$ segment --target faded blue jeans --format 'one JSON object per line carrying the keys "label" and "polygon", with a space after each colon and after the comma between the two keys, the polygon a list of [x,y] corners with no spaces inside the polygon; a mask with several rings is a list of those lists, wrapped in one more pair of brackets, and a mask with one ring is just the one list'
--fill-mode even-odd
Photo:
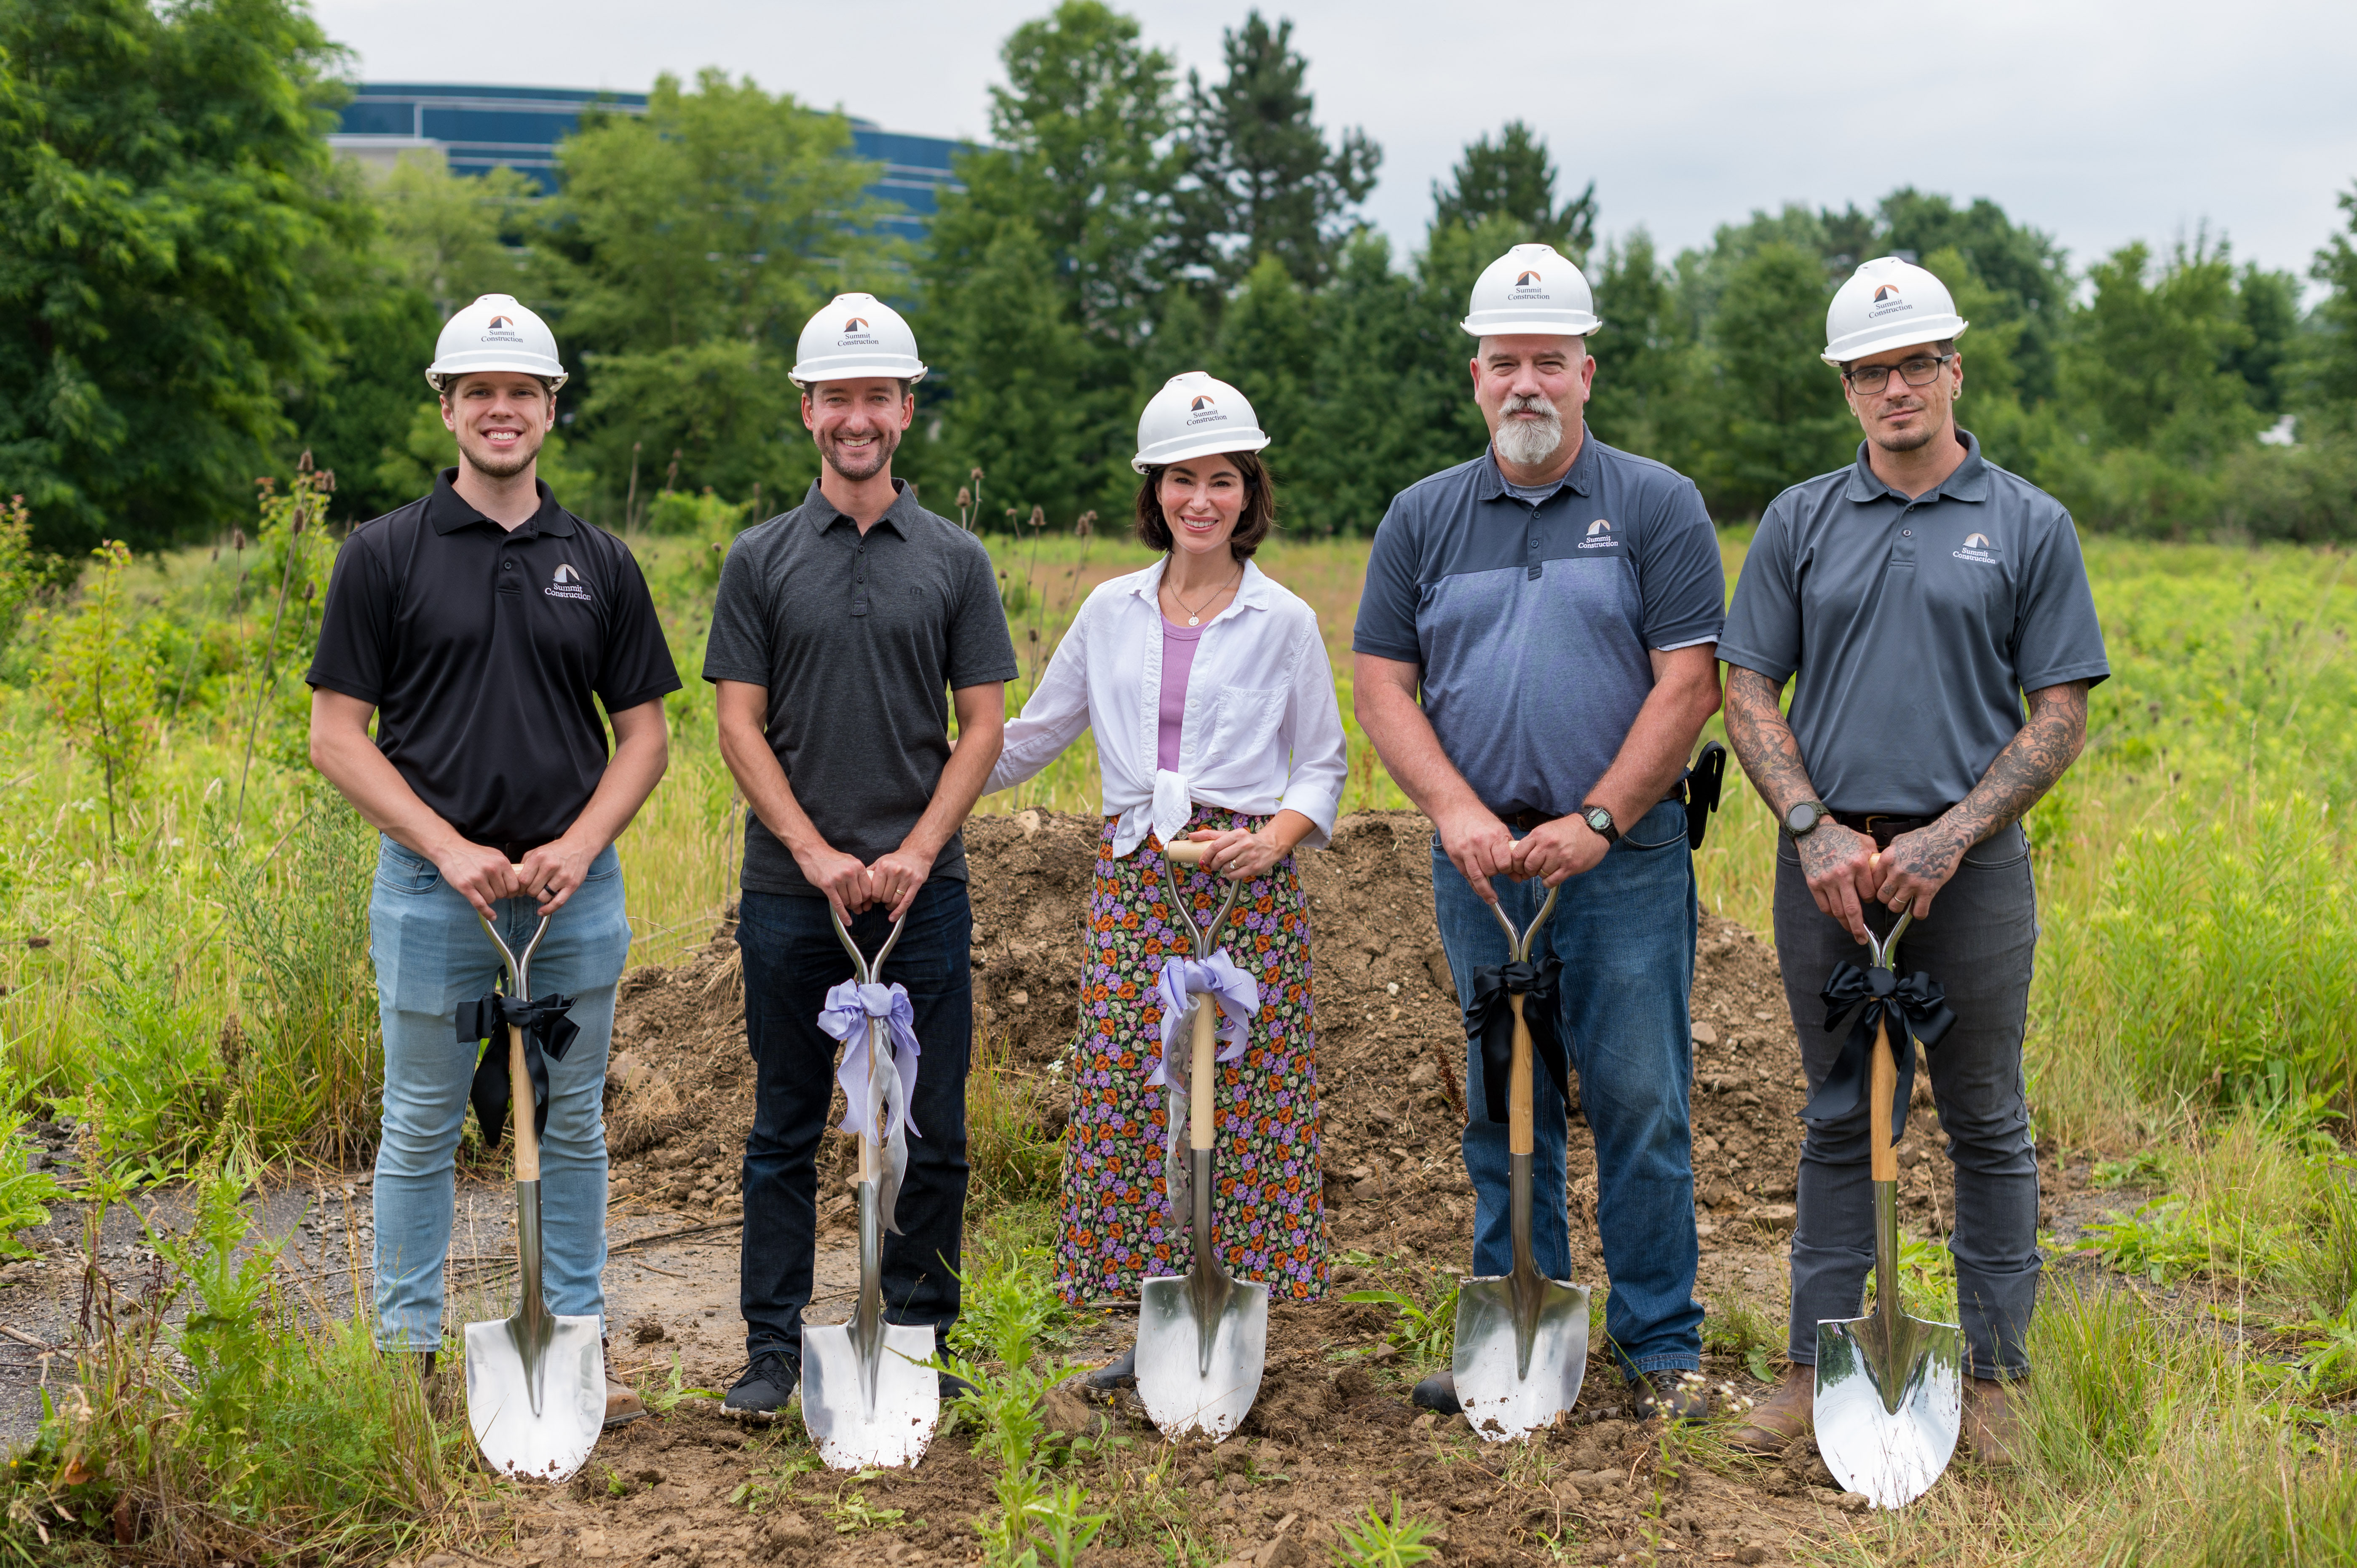
{"label": "faded blue jeans", "polygon": [[[454,1165],[479,1047],[455,1039],[457,1007],[503,985],[501,962],[467,899],[446,886],[435,865],[387,838],[382,841],[371,901],[371,950],[377,974],[385,1060],[383,1110],[374,1185],[376,1339],[387,1349],[430,1350],[440,1347],[444,1304],[443,1271],[453,1226]],[[602,1317],[607,1175],[602,1100],[618,983],[630,942],[618,855],[610,845],[594,860],[580,890],[556,914],[529,971],[533,995],[566,994],[579,1034],[562,1061],[550,1061],[551,1103],[541,1147],[545,1301],[555,1314]],[[520,954],[537,925],[536,901],[526,897],[495,904],[502,940]]]}
{"label": "faded blue jeans", "polygon": [[[1610,1285],[1605,1326],[1623,1373],[1699,1369],[1702,1307],[1693,1297],[1699,1250],[1694,1210],[1689,1103],[1693,1068],[1689,1011],[1698,910],[1683,803],[1670,800],[1652,808],[1587,872],[1566,881],[1539,942],[1562,961],[1560,1021],[1598,1165],[1598,1230]],[[1480,1052],[1469,1040],[1463,1157],[1476,1193],[1474,1273],[1500,1276],[1512,1271],[1507,1126],[1487,1121]],[[1535,1069],[1533,1242],[1535,1266],[1548,1279],[1569,1278],[1566,1162],[1567,1107],[1544,1069]],[[1508,944],[1497,919],[1444,854],[1436,833],[1432,844],[1436,915],[1458,996],[1470,997],[1474,968],[1505,962]],[[1505,912],[1522,928],[1534,916],[1546,893],[1541,881],[1492,882]]]}

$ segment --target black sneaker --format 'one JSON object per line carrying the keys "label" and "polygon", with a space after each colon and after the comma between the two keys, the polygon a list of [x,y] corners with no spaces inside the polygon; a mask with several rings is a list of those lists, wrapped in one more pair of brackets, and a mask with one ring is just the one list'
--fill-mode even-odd
{"label": "black sneaker", "polygon": [[1084,1380],[1087,1387],[1092,1391],[1106,1391],[1135,1387],[1136,1349],[1135,1343],[1115,1360],[1087,1374]]}
{"label": "black sneaker", "polygon": [[798,1363],[780,1350],[769,1350],[755,1354],[748,1369],[724,1397],[723,1411],[737,1414],[771,1415],[782,1411],[802,1378]]}
{"label": "black sneaker", "polygon": [[1418,1381],[1412,1390],[1411,1400],[1415,1406],[1443,1414],[1458,1414],[1462,1408],[1454,1385],[1453,1371],[1444,1370],[1431,1375]]}
{"label": "black sneaker", "polygon": [[940,1400],[944,1406],[974,1391],[974,1384],[946,1370],[938,1370],[937,1374]]}
{"label": "black sneaker", "polygon": [[1674,1423],[1707,1421],[1711,1412],[1707,1388],[1698,1372],[1677,1369],[1665,1369],[1638,1376],[1631,1381],[1641,1420],[1660,1416]]}

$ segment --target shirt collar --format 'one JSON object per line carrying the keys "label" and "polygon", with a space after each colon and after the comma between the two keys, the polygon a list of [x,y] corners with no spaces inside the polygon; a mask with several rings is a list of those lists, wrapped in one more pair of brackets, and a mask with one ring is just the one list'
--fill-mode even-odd
{"label": "shirt collar", "polygon": [[[1275,584],[1251,559],[1244,561],[1242,581],[1230,605],[1212,618],[1214,622],[1238,608],[1267,608],[1275,602]],[[1130,591],[1133,596],[1146,600],[1158,610],[1158,590],[1170,556],[1167,553],[1138,575]]]}
{"label": "shirt collar", "polygon": [[[914,490],[908,482],[896,477],[892,481],[896,492],[894,500],[877,521],[890,527],[897,535],[906,540],[916,517],[921,510]],[[824,534],[838,522],[856,522],[823,497],[820,481],[813,479],[806,497],[803,509],[810,517],[816,532]]]}
{"label": "shirt collar", "polygon": [[[1987,467],[1975,435],[1960,428],[1956,432],[1967,450],[1965,459],[1942,481],[1913,501],[1921,502],[1938,499],[1976,503],[1986,500],[1988,490]],[[1906,500],[1910,499],[1875,476],[1868,463],[1868,444],[1861,440],[1845,490],[1846,499],[1862,504],[1889,497]]]}
{"label": "shirt collar", "polygon": [[[1580,449],[1565,475],[1547,489],[1546,500],[1566,488],[1584,498],[1593,493],[1597,467],[1595,437],[1583,422]],[[1497,461],[1493,440],[1485,452],[1486,460],[1480,468],[1478,499],[1485,500],[1503,499],[1512,495]]]}
{"label": "shirt collar", "polygon": [[438,534],[446,535],[479,522],[508,533],[511,532],[527,537],[542,534],[568,537],[575,532],[570,515],[556,504],[547,482],[534,478],[540,507],[532,519],[511,532],[484,515],[455,492],[457,467],[440,470],[426,504],[426,519]]}

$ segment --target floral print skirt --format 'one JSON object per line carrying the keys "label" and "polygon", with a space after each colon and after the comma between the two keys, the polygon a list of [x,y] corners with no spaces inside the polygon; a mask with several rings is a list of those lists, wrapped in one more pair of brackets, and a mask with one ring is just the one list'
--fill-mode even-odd
{"label": "floral print skirt", "polygon": [[[1157,982],[1165,957],[1191,952],[1189,939],[1168,908],[1159,839],[1151,835],[1125,859],[1114,856],[1114,819],[1107,818],[1100,843],[1090,909],[1092,951],[1083,981],[1082,1024],[1063,1168],[1064,1196],[1057,1286],[1075,1305],[1135,1297],[1144,1277],[1180,1275],[1191,1265],[1191,1241],[1185,1218],[1170,1212],[1164,1174],[1165,1091],[1145,1082],[1162,1053]],[[1242,1057],[1217,1069],[1214,1226],[1226,1269],[1237,1278],[1267,1283],[1273,1298],[1309,1301],[1322,1297],[1327,1280],[1308,902],[1290,857],[1248,886],[1215,943],[1259,983],[1262,1004]],[[1227,881],[1195,867],[1179,873],[1179,886],[1199,922],[1216,915]],[[1257,830],[1268,819],[1198,805],[1188,828]]]}

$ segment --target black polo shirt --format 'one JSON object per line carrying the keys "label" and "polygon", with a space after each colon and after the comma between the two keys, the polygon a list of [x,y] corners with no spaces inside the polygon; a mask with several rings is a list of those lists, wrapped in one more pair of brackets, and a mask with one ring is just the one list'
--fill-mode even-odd
{"label": "black polo shirt", "polygon": [[335,564],[308,682],[376,705],[378,746],[423,801],[469,841],[522,851],[562,836],[592,797],[608,757],[607,730],[597,704],[617,713],[660,698],[681,686],[640,568],[623,542],[565,511],[541,482],[539,512],[511,532],[484,517],[454,492],[455,467],[442,471],[430,496],[352,530]]}
{"label": "black polo shirt", "polygon": [[[829,845],[869,864],[897,847],[926,811],[949,757],[950,691],[1014,679],[1017,666],[987,551],[972,533],[920,507],[903,483],[895,502],[865,535],[813,485],[802,506],[748,529],[736,540],[724,566],[714,609],[704,676],[767,688],[766,736],[802,809]],[[749,812],[741,883],[748,891],[817,897],[788,850]],[[933,875],[963,882],[966,875],[962,839],[954,833],[934,862]]]}

